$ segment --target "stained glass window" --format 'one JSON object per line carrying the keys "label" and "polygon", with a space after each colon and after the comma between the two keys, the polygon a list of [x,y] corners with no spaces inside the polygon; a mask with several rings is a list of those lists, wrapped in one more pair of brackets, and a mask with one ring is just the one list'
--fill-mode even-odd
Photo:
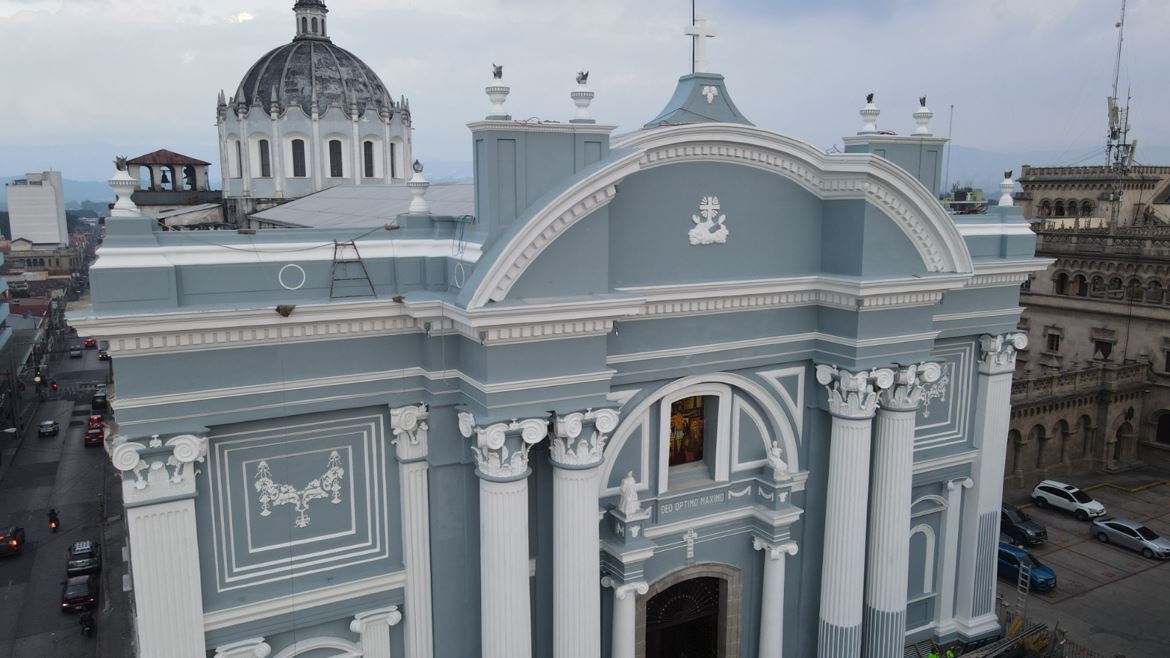
{"label": "stained glass window", "polygon": [[671,406],[670,427],[669,466],[703,461],[705,415],[704,410],[704,396],[693,396],[674,401]]}

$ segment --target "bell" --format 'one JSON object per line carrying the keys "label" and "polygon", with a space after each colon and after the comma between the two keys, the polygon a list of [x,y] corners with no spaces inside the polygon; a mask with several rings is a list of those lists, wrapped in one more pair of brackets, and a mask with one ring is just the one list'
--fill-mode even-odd
{"label": "bell", "polygon": [[164,184],[168,184],[171,182],[170,181],[167,170],[163,170],[160,182]]}

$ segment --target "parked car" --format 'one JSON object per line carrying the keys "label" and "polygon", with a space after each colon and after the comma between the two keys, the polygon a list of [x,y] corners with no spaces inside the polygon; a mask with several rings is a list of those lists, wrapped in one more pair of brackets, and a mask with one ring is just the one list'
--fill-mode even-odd
{"label": "parked car", "polygon": [[103,422],[103,416],[95,414],[89,416],[87,420],[86,429],[101,429],[104,427]]}
{"label": "parked car", "polygon": [[56,436],[59,431],[59,426],[56,420],[43,420],[38,427],[38,437]]}
{"label": "parked car", "polygon": [[67,576],[75,576],[98,572],[102,569],[100,549],[100,545],[87,539],[73,543],[68,550],[67,571]]}
{"label": "parked car", "polygon": [[6,528],[0,528],[0,557],[19,555],[23,550],[25,542],[25,532],[23,528],[16,526],[10,526]]}
{"label": "parked car", "polygon": [[83,436],[84,445],[87,447],[93,445],[102,445],[105,438],[104,428],[90,428],[92,429],[87,429]]}
{"label": "parked car", "polygon": [[98,599],[98,579],[93,574],[68,577],[62,584],[61,608],[63,612],[88,610],[97,607]]}
{"label": "parked car", "polygon": [[1018,546],[1025,545],[1037,545],[1047,541],[1047,530],[1021,510],[1012,505],[1004,503],[1001,510],[1001,532],[1010,538],[1010,543]]}
{"label": "parked car", "polygon": [[91,399],[91,408],[95,411],[105,411],[108,407],[108,401],[107,396],[104,390],[100,390],[95,392]]}
{"label": "parked car", "polygon": [[1147,558],[1156,558],[1163,559],[1170,558],[1170,540],[1160,536],[1152,530],[1140,523],[1122,518],[1105,518],[1092,521],[1092,532],[1097,539],[1103,543],[1113,543],[1139,552]]}
{"label": "parked car", "polygon": [[100,350],[97,357],[99,361],[108,361],[112,359],[106,350]]}
{"label": "parked car", "polygon": [[70,358],[81,358],[83,355],[81,348],[75,346],[70,348],[69,355]]}
{"label": "parked car", "polygon": [[1032,493],[1032,499],[1038,507],[1046,507],[1051,506],[1074,514],[1078,520],[1087,521],[1091,518],[1104,516],[1106,511],[1103,505],[1076,487],[1053,480],[1044,480],[1036,485]]}
{"label": "parked car", "polygon": [[97,342],[95,338],[91,337],[84,338],[83,344],[86,349],[97,349]]}
{"label": "parked car", "polygon": [[1049,567],[1041,563],[1025,549],[1001,542],[999,546],[997,563],[999,576],[1014,581],[1018,580],[1021,565],[1029,567],[1030,571],[1029,583],[1032,590],[1039,591],[1050,591],[1056,587],[1057,581],[1054,571]]}

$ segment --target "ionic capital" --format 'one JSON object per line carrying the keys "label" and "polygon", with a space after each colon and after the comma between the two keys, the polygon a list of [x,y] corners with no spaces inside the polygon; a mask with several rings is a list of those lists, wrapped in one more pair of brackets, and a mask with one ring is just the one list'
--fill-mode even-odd
{"label": "ionic capital", "polygon": [[[550,435],[550,458],[555,466],[570,468],[591,468],[598,465],[602,462],[604,447],[609,434],[618,426],[619,413],[611,408],[571,413],[564,416],[557,416],[553,424],[553,431]],[[592,424],[591,428],[585,424]]]}
{"label": "ionic capital", "polygon": [[152,473],[162,474],[166,480],[173,484],[182,484],[185,478],[187,465],[197,462],[204,463],[208,448],[207,438],[185,434],[170,438],[165,443],[165,447],[170,449],[169,456],[164,449],[164,443],[156,434],[146,446],[136,441],[120,440],[110,451],[111,464],[122,474],[131,473],[135,479],[133,487],[140,491],[145,489],[152,483]]}
{"label": "ionic capital", "polygon": [[617,599],[624,600],[632,592],[638,595],[645,595],[649,589],[648,583],[641,581],[627,583],[620,583],[610,576],[604,576],[601,580],[602,587],[612,588]]}
{"label": "ionic capital", "polygon": [[392,444],[396,446],[398,459],[402,461],[416,461],[427,457],[428,425],[426,421],[429,416],[429,412],[426,404],[419,404],[400,407],[391,409],[391,427],[394,437]]}
{"label": "ionic capital", "polygon": [[384,625],[387,629],[399,623],[403,616],[396,605],[368,611],[356,614],[349,624],[350,631],[359,634],[364,631],[368,632],[378,625]]}
{"label": "ionic capital", "polygon": [[894,371],[894,380],[892,385],[880,393],[880,404],[881,408],[893,411],[913,411],[917,409],[923,398],[928,386],[939,381],[942,374],[941,364],[934,362],[925,362],[898,367]]}
{"label": "ionic capital", "polygon": [[256,637],[215,647],[215,653],[214,658],[265,658],[271,654],[271,646],[267,643],[263,637]]}
{"label": "ionic capital", "polygon": [[794,556],[799,552],[799,547],[795,541],[788,541],[777,543],[766,541],[758,537],[753,537],[752,544],[754,550],[764,551],[767,558],[773,560],[779,560],[786,556]]}
{"label": "ionic capital", "polygon": [[983,335],[980,339],[979,343],[981,354],[979,362],[979,371],[984,374],[996,374],[1013,372],[1015,368],[1016,352],[1027,347],[1027,338],[1026,334],[1015,332],[998,335]]}
{"label": "ionic capital", "polygon": [[830,412],[834,415],[851,419],[864,419],[873,417],[878,403],[878,392],[891,386],[894,381],[894,371],[887,368],[874,369],[855,373],[833,365],[817,364],[816,369],[816,381],[827,389]]}
{"label": "ionic capital", "polygon": [[973,480],[969,477],[961,477],[946,482],[946,487],[947,491],[953,491],[957,488],[969,489],[969,488],[973,487]]}
{"label": "ionic capital", "polygon": [[476,425],[473,414],[462,411],[459,415],[460,432],[467,438],[475,437],[475,444],[471,447],[477,463],[477,473],[482,477],[498,480],[514,480],[529,475],[528,458],[530,448],[549,434],[548,420],[535,418],[496,423],[485,427]]}

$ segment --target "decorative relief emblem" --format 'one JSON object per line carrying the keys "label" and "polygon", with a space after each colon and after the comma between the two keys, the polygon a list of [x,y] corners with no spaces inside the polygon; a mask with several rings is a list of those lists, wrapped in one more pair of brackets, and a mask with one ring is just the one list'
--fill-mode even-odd
{"label": "decorative relief emblem", "polygon": [[705,97],[708,104],[712,104],[715,98],[719,95],[719,91],[718,87],[708,85],[703,87],[701,90],[701,94]]}
{"label": "decorative relief emblem", "polygon": [[295,523],[298,528],[306,528],[311,520],[307,512],[309,504],[312,500],[330,498],[333,504],[341,503],[341,483],[345,472],[341,465],[340,454],[336,451],[331,451],[326,470],[322,477],[311,481],[305,488],[299,490],[290,485],[275,483],[271,478],[270,467],[266,461],[261,461],[257,467],[255,488],[260,494],[261,516],[269,516],[273,505],[292,504],[298,513]]}
{"label": "decorative relief emblem", "polygon": [[922,418],[930,418],[930,408],[935,399],[944,404],[947,402],[947,395],[950,388],[950,382],[954,367],[954,363],[950,362],[941,364],[941,374],[938,380],[932,383],[927,384],[923,387],[922,410]]}
{"label": "decorative relief emblem", "polygon": [[695,542],[698,538],[698,535],[694,528],[690,528],[683,536],[686,547],[686,558],[688,562],[694,560],[694,546]]}
{"label": "decorative relief emblem", "polygon": [[700,213],[691,216],[695,226],[691,228],[688,234],[691,245],[723,244],[727,242],[728,230],[724,223],[727,216],[720,214],[721,205],[717,196],[704,196],[700,202]]}

